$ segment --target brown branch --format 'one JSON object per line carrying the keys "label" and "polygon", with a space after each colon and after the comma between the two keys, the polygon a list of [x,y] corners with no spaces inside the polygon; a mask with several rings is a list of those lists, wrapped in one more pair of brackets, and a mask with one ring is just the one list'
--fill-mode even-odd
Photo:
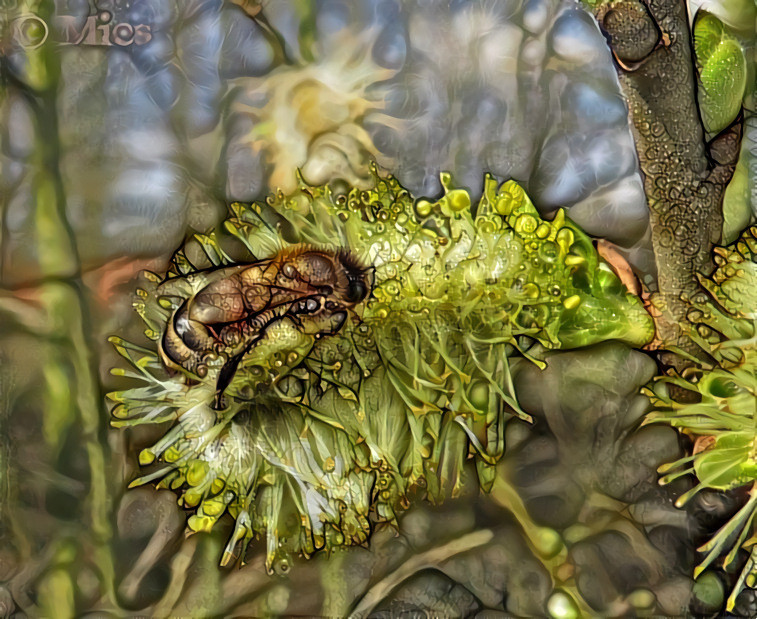
{"label": "brown branch", "polygon": [[[617,64],[620,84],[628,103],[631,123],[650,212],[653,248],[658,270],[656,302],[661,311],[657,324],[659,337],[667,347],[673,345],[696,355],[701,354],[682,332],[680,322],[685,321],[688,306],[686,300],[703,294],[697,279],[697,273],[709,274],[712,270],[711,250],[720,237],[722,226],[722,202],[725,189],[735,169],[735,158],[729,154],[738,151],[740,128],[731,129],[724,140],[717,138],[708,150],[697,102],[697,84],[691,37],[685,0],[621,0],[602,4],[595,9],[595,15],[607,38]],[[681,365],[681,359],[669,356],[664,360],[676,366]]]}

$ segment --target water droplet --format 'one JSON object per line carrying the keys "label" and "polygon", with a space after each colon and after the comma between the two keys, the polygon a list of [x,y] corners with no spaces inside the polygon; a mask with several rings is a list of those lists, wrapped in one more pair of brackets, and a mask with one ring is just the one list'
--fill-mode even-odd
{"label": "water droplet", "polygon": [[431,212],[432,207],[431,203],[425,200],[418,200],[415,205],[416,213],[421,217],[427,217]]}

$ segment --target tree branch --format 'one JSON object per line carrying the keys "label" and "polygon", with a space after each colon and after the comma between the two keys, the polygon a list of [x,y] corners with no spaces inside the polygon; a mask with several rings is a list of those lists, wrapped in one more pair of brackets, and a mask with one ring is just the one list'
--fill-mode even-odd
{"label": "tree branch", "polygon": [[[697,279],[697,273],[709,274],[712,270],[711,250],[721,235],[723,194],[735,168],[735,158],[728,153],[738,151],[741,127],[732,127],[724,140],[714,139],[712,153],[708,152],[697,100],[697,84],[691,36],[685,0],[622,0],[596,6],[594,13],[607,38],[617,64],[620,84],[626,98],[650,212],[653,248],[658,269],[656,302],[662,313],[657,325],[659,337],[666,346],[674,345],[696,355],[696,348],[683,334],[679,323],[686,319],[687,299],[703,294]],[[682,360],[669,357],[664,360],[678,366]]]}

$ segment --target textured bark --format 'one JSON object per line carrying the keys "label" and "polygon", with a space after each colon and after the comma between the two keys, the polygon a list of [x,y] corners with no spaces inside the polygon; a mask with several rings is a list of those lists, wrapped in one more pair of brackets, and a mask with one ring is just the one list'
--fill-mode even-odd
{"label": "textured bark", "polygon": [[600,5],[595,10],[595,15],[607,38],[617,65],[620,83],[626,98],[650,212],[653,247],[658,270],[656,303],[662,311],[657,325],[659,337],[665,346],[674,345],[694,354],[695,349],[682,334],[679,322],[686,319],[687,300],[702,293],[696,273],[708,274],[712,271],[711,250],[720,237],[722,226],[722,201],[725,188],[733,173],[740,135],[738,123],[707,146],[697,102],[697,79],[685,0],[623,0]]}

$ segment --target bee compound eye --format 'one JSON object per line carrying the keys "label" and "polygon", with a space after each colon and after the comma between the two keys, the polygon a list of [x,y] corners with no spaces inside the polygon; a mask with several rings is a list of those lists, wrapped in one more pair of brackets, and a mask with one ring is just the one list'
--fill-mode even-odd
{"label": "bee compound eye", "polygon": [[320,285],[328,284],[333,282],[335,276],[333,259],[328,255],[314,251],[302,255],[300,259],[301,261],[301,268],[307,279],[311,284]]}
{"label": "bee compound eye", "polygon": [[351,303],[357,303],[361,301],[366,297],[367,293],[367,287],[363,281],[359,280],[354,280],[350,282],[347,293],[347,300]]}

